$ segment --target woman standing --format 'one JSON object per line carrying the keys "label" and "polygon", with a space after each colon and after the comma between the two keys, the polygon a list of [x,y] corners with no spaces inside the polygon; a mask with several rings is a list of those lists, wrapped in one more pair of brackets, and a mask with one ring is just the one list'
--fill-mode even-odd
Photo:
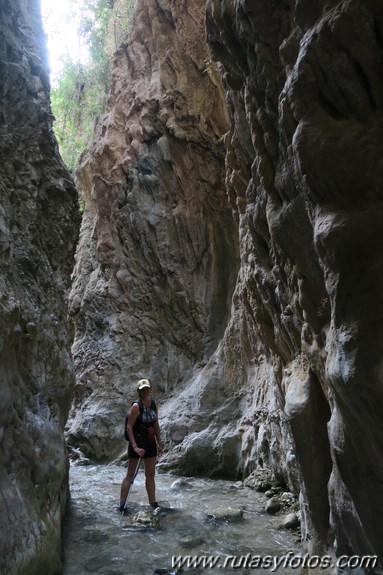
{"label": "woman standing", "polygon": [[155,496],[155,469],[157,457],[161,455],[163,451],[160,435],[160,431],[158,419],[158,410],[156,402],[151,398],[151,386],[148,379],[141,379],[138,383],[137,388],[139,399],[132,404],[127,421],[127,431],[129,439],[128,456],[128,466],[126,476],[122,482],[121,488],[119,509],[122,513],[125,508],[125,504],[138,462],[138,458],[143,458],[145,466],[145,484],[150,505],[155,508],[158,507]]}

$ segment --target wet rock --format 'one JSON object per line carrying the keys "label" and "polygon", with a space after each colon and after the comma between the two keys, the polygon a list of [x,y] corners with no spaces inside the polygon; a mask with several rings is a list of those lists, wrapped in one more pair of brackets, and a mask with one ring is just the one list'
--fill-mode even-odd
{"label": "wet rock", "polygon": [[173,482],[171,486],[171,489],[177,491],[185,489],[189,489],[193,487],[191,483],[187,480],[182,478],[183,479],[178,479]]}
{"label": "wet rock", "polygon": [[293,505],[297,498],[296,497],[293,493],[289,492],[282,492],[278,497],[281,503],[285,506],[289,506]]}
{"label": "wet rock", "polygon": [[140,511],[134,515],[133,520],[133,524],[137,525],[143,525],[148,528],[158,529],[160,525],[160,520],[158,516],[150,512],[144,511]]}
{"label": "wet rock", "polygon": [[300,521],[296,513],[288,513],[284,518],[281,524],[282,529],[283,528],[290,529],[295,529],[300,526]]}
{"label": "wet rock", "polygon": [[223,507],[219,507],[214,509],[208,513],[208,518],[217,521],[225,521],[234,522],[242,520],[243,516],[243,510],[238,508]]}
{"label": "wet rock", "polygon": [[272,498],[268,500],[265,506],[265,509],[268,514],[274,514],[278,512],[281,508],[281,504],[278,498],[274,497],[272,497]]}
{"label": "wet rock", "polygon": [[182,511],[181,509],[174,506],[169,502],[165,501],[160,501],[159,503],[159,507],[158,507],[152,511],[153,515],[157,515],[164,516],[177,514],[181,512]]}

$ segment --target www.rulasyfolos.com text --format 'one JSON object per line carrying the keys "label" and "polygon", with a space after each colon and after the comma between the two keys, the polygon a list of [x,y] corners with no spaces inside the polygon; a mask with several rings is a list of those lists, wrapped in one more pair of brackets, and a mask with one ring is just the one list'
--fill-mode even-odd
{"label": "www.rulasyfolos.com text", "polygon": [[318,569],[341,568],[355,569],[356,568],[372,569],[378,566],[378,560],[377,556],[361,556],[357,555],[347,556],[343,555],[335,559],[328,555],[297,555],[295,552],[291,551],[282,556],[246,554],[248,555],[227,555],[223,556],[215,555],[199,555],[172,556],[172,568],[235,569],[264,569],[274,573],[279,569],[298,569],[305,568]]}

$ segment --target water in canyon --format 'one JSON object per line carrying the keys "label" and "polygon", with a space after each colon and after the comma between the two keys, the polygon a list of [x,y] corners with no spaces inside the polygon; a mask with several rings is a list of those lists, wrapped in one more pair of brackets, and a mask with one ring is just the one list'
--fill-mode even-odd
{"label": "water in canyon", "polygon": [[[175,565],[173,556],[185,562],[188,555],[193,561],[205,556],[209,564],[183,565],[183,573],[225,573],[229,574],[264,573],[272,571],[272,566],[257,568],[258,557],[272,556],[281,560],[289,553],[299,555],[299,544],[297,534],[280,528],[281,517],[267,515],[264,510],[266,497],[238,482],[189,478],[181,478],[168,474],[156,474],[157,499],[162,507],[154,513],[155,527],[136,522],[137,518],[153,513],[147,502],[144,473],[142,468],[134,483],[129,499],[129,514],[121,517],[116,508],[118,502],[121,481],[125,474],[125,468],[118,465],[106,465],[72,466],[70,472],[71,497],[68,514],[64,528],[64,575],[85,575],[91,573],[102,575],[144,575],[180,573],[181,564]],[[237,509],[237,516],[217,520],[216,511],[223,508]],[[274,572],[288,574],[295,570],[281,565]]]}

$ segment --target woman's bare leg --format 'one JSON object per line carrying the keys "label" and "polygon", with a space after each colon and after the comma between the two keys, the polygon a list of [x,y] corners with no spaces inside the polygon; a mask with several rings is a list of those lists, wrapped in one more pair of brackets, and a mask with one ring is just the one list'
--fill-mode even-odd
{"label": "woman's bare leg", "polygon": [[128,495],[131,484],[139,459],[129,459],[127,469],[127,473],[121,484],[120,503],[124,504]]}
{"label": "woman's bare leg", "polygon": [[149,502],[151,504],[156,503],[155,492],[155,475],[156,457],[151,457],[144,460],[145,464],[145,475],[146,479],[145,484],[148,496]]}

